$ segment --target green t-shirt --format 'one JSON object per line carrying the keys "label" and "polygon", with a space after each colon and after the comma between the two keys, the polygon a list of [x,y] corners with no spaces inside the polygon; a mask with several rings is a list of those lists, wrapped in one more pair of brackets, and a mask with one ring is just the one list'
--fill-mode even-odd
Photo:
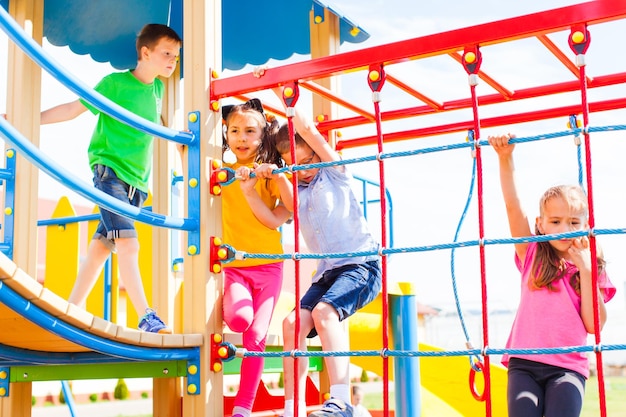
{"label": "green t-shirt", "polygon": [[[98,115],[98,121],[93,133],[88,150],[89,162],[92,169],[97,164],[102,164],[113,169],[118,178],[144,192],[148,192],[148,183],[152,165],[153,145],[153,137],[127,125],[100,111],[82,99],[80,101],[93,113]],[[155,123],[159,123],[161,112],[164,87],[160,79],[156,79],[150,84],[143,83],[134,77],[130,71],[118,73],[113,73],[105,77],[96,85],[95,90],[112,101],[139,116]]]}

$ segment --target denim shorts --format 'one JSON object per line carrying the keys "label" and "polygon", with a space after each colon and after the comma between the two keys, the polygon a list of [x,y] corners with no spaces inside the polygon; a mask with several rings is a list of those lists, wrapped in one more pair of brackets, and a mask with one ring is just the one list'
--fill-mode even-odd
{"label": "denim shorts", "polygon": [[[375,299],[381,289],[382,282],[381,277],[381,270],[379,261],[371,261],[360,264],[351,264],[335,268],[325,272],[319,280],[311,285],[302,298],[300,304],[301,308],[311,311],[321,301],[334,307],[338,313],[341,322]],[[314,328],[307,337],[314,337],[317,333]]]}
{"label": "denim shorts", "polygon": [[[141,207],[147,197],[146,193],[137,189],[118,178],[112,168],[103,165],[96,164],[93,169],[94,176],[93,181],[95,188],[104,192],[119,200],[137,207]],[[137,233],[134,224],[135,220],[117,214],[100,207],[100,211],[101,219],[93,238],[101,241],[112,250],[115,250],[115,238],[137,238]]]}

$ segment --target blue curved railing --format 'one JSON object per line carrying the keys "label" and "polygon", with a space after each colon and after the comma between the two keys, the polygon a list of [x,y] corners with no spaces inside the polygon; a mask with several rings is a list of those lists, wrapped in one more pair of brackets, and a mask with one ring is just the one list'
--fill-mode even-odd
{"label": "blue curved railing", "polygon": [[184,131],[180,132],[157,124],[148,122],[144,119],[129,111],[101,95],[86,85],[64,68],[36,42],[24,32],[7,11],[0,7],[0,26],[10,39],[30,57],[37,64],[69,89],[103,112],[126,124],[151,135],[180,143],[189,146],[198,141],[193,134]]}
{"label": "blue curved railing", "polygon": [[72,189],[80,195],[112,212],[129,217],[141,222],[157,226],[190,231],[198,228],[199,220],[188,218],[174,218],[140,209],[117,199],[95,188],[90,184],[73,176],[59,164],[43,153],[8,122],[0,117],[0,135],[25,158],[54,179]]}
{"label": "blue curved railing", "polygon": [[[69,340],[76,344],[92,350],[98,353],[57,353],[53,354],[40,352],[20,350],[4,346],[0,346],[0,359],[17,361],[26,361],[30,359],[30,363],[51,363],[52,356],[63,364],[72,358],[72,363],[79,363],[84,358],[86,363],[92,362],[101,353],[111,358],[101,362],[138,361],[165,361],[170,360],[187,362],[187,366],[195,366],[199,368],[200,362],[200,347],[176,348],[161,348],[157,349],[153,347],[129,345],[97,336],[64,322],[41,308],[33,304],[17,293],[3,282],[0,282],[0,301],[9,308],[35,324],[64,339]],[[187,375],[187,385],[199,386],[199,374]],[[0,360],[0,366],[5,364]]]}

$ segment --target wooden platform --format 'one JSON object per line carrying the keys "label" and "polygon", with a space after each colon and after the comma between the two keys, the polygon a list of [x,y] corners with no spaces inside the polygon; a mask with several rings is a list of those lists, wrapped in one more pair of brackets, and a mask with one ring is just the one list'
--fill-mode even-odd
{"label": "wooden platform", "polygon": [[[6,256],[0,252],[0,284],[7,286],[29,302],[62,321],[78,329],[98,337],[107,339],[121,343],[147,347],[162,348],[181,348],[202,346],[204,338],[203,334],[160,334],[144,332],[115,324],[94,315],[62,298],[45,288],[22,270]],[[0,344],[17,348],[39,351],[58,352],[84,352],[90,349],[58,336],[49,329],[41,327],[24,317],[23,312],[15,311],[3,304],[0,304]]]}

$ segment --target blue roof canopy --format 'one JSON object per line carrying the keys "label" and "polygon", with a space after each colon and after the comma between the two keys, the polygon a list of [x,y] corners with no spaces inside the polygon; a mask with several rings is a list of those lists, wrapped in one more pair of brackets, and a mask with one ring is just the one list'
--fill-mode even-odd
{"label": "blue roof canopy", "polygon": [[[120,70],[134,68],[137,60],[135,46],[135,37],[145,23],[157,23],[168,24],[183,37],[182,0],[109,0],[105,1],[83,0],[44,0],[44,35],[52,45],[67,46],[74,52],[81,55],[88,54],[97,62],[110,62],[112,66]],[[323,18],[324,7],[340,18],[340,42],[363,43],[370,35],[332,8],[319,0],[275,0],[268,2],[246,0],[222,1],[223,59],[223,69],[237,70],[248,64],[262,64],[271,59],[283,60],[295,54],[310,54],[310,37],[309,14],[312,9]],[[0,4],[8,10],[8,2],[17,0],[0,0]]]}

